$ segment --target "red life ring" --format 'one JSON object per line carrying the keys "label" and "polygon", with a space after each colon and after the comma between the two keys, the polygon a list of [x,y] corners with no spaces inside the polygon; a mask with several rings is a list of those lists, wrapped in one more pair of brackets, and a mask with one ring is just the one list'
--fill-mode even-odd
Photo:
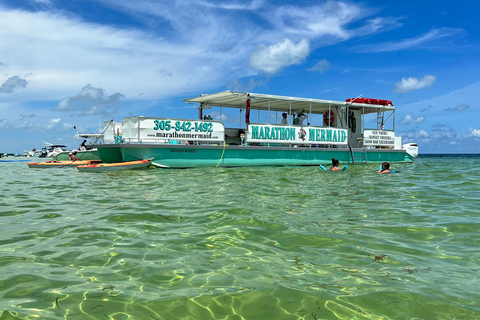
{"label": "red life ring", "polygon": [[335,115],[333,111],[326,110],[323,116],[324,120],[324,124],[330,126],[332,125],[335,119]]}

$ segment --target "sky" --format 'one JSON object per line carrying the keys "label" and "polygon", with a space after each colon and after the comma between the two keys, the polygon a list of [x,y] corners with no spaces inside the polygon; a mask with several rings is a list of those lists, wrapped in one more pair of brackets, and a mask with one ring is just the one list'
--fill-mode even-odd
{"label": "sky", "polygon": [[[413,1],[409,0],[372,1],[270,0],[135,0],[0,0],[0,152],[21,152],[35,148],[40,149],[47,143],[66,145],[73,150],[83,141],[75,136],[74,125],[79,133],[99,133],[104,121],[113,120],[120,122],[130,116],[194,119],[198,117],[198,110],[181,100],[226,90],[341,101],[358,96],[391,100],[396,107],[395,128],[405,143],[417,142],[420,153],[480,153],[480,21],[471,13],[480,12],[480,1],[462,0]],[[221,117],[227,126],[239,127],[239,114],[225,112]],[[221,114],[212,110],[212,115],[218,119]]]}

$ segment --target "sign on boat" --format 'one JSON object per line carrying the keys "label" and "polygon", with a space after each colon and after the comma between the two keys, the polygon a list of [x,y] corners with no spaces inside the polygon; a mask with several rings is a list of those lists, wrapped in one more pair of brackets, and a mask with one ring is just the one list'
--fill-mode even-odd
{"label": "sign on boat", "polygon": [[[418,146],[414,143],[402,144],[402,138],[395,135],[395,108],[391,101],[365,98],[353,98],[341,101],[300,98],[262,94],[226,91],[205,95],[183,100],[198,109],[199,119],[178,119],[159,117],[131,117],[123,119],[122,123],[104,122],[104,143],[97,146],[100,159],[105,163],[132,161],[153,158],[152,165],[165,168],[217,167],[258,166],[314,166],[330,163],[332,158],[336,158],[342,163],[348,164],[389,162],[394,163],[404,163],[413,162],[418,155]],[[221,113],[224,108],[231,108],[239,110],[242,120],[237,127],[226,127],[224,123],[203,115],[203,111],[212,107],[218,107]],[[252,122],[251,115],[253,110],[267,114],[268,123]],[[271,120],[279,113],[287,113],[289,120],[286,124]],[[294,121],[293,115],[310,114],[305,123]],[[364,120],[368,117],[376,119],[376,126],[368,129]]]}

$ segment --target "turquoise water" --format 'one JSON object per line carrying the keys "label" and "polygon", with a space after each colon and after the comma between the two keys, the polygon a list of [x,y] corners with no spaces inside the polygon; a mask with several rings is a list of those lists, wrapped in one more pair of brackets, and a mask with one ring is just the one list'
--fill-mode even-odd
{"label": "turquoise water", "polygon": [[430,156],[423,155],[413,164],[393,165],[401,173],[385,175],[377,174],[378,165],[352,165],[344,172],[326,172],[317,167],[212,168],[180,170],[155,169],[109,173],[79,173],[74,168],[54,169],[29,169],[25,162],[0,162],[1,191],[0,196],[0,319],[309,319],[480,319],[480,295],[478,275],[480,271],[480,155]]}

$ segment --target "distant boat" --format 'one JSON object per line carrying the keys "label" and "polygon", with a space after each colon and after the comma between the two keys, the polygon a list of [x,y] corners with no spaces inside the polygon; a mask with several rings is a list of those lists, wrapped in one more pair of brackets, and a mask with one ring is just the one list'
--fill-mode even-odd
{"label": "distant boat", "polygon": [[[98,152],[95,146],[99,141],[103,144],[103,134],[80,134],[76,135],[80,138],[89,139],[96,139],[92,141],[84,147],[80,147],[76,150],[77,152],[76,157],[82,160],[93,160],[95,161],[100,159]],[[73,150],[63,151],[58,153],[53,159],[59,161],[66,161],[69,159],[69,155]]]}
{"label": "distant boat", "polygon": [[152,159],[148,159],[144,160],[132,161],[127,162],[113,163],[100,163],[87,165],[77,166],[78,171],[83,172],[100,172],[117,171],[121,170],[140,169],[144,169],[150,166]]}
{"label": "distant boat", "polygon": [[39,155],[40,158],[51,158],[55,157],[61,152],[65,151],[67,147],[64,145],[57,145],[47,144],[42,148],[42,152]]}

